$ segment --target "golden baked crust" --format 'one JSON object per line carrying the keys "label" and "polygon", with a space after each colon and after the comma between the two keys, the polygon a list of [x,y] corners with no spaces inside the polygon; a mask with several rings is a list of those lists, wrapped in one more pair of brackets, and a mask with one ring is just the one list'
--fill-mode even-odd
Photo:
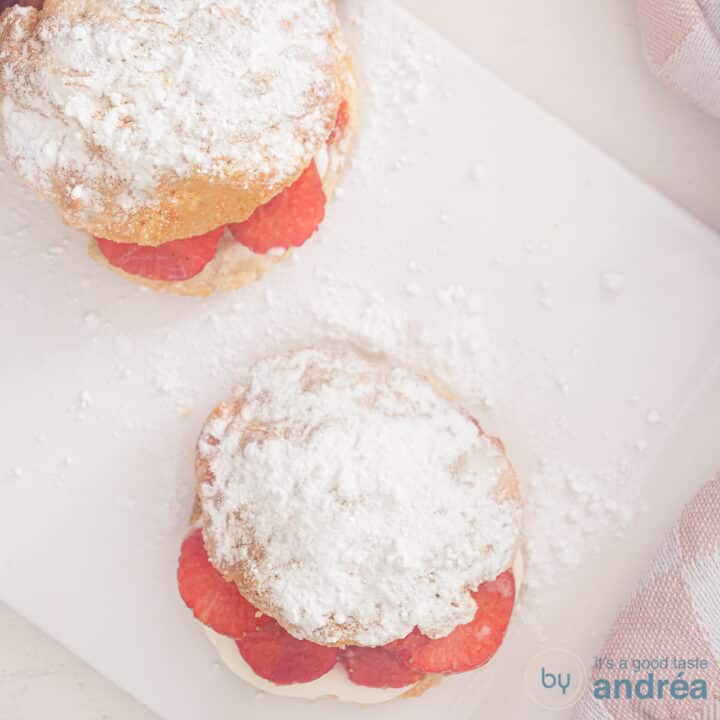
{"label": "golden baked crust", "polygon": [[[250,170],[228,160],[227,171],[219,171],[217,158],[211,172],[199,165],[195,172],[180,174],[171,169],[163,168],[145,202],[123,202],[134,190],[122,177],[102,165],[105,153],[102,147],[89,148],[84,141],[82,151],[91,150],[97,177],[84,177],[69,164],[39,169],[41,149],[32,145],[25,155],[8,151],[12,164],[39,193],[57,204],[66,223],[95,235],[119,242],[156,246],[174,239],[201,235],[225,224],[243,222],[252,212],[294,182],[316,154],[332,129],[343,94],[348,63],[344,42],[336,18],[334,30],[320,33],[331,51],[312,69],[323,76],[322,86],[312,100],[313,124],[304,122],[304,116],[282,118],[294,140],[293,147],[299,147],[297,157],[285,163],[255,160]],[[0,17],[0,62],[6,73],[0,72],[0,100],[6,100],[6,128],[9,132],[28,113],[43,114],[25,104],[44,93],[54,117],[64,118],[65,108],[54,105],[43,79],[54,73],[67,89],[73,79],[50,51],[48,39],[63,24],[72,28],[92,20],[91,29],[117,26],[117,35],[127,31],[128,20],[111,0],[48,0],[41,10],[11,8]],[[265,263],[252,263],[253,267],[210,273],[228,287],[235,287],[258,275]],[[229,31],[245,22],[238,14],[238,2],[219,2],[220,11],[225,13]],[[137,3],[138,22],[151,23],[154,6]],[[332,0],[314,0],[320,17],[334,16]],[[178,45],[182,47],[182,26],[170,29],[178,34]],[[192,286],[182,292],[197,294]],[[240,66],[236,80],[244,79]],[[256,80],[261,94],[263,78]],[[83,198],[83,192],[93,198],[91,202]],[[207,289],[206,281],[194,284]]]}
{"label": "golden baked crust", "polygon": [[[303,631],[283,616],[282,610],[273,602],[266,592],[261,591],[255,579],[244,564],[228,566],[216,561],[219,556],[212,533],[208,531],[210,519],[206,511],[202,511],[202,503],[196,500],[194,516],[201,525],[205,544],[211,562],[227,580],[235,583],[242,595],[262,612],[272,617],[288,631],[298,637],[303,637]],[[506,469],[495,484],[493,495],[502,501],[512,499],[520,506],[522,502],[519,483],[516,473],[505,453],[503,444],[498,438],[489,438],[503,454],[507,462]],[[198,442],[195,462],[197,494],[201,496],[203,485],[214,485],[215,477],[206,455],[201,448],[201,444],[217,445],[219,440],[204,430]],[[340,638],[336,643],[321,643],[315,637],[312,641],[331,646],[362,645],[356,634],[359,630],[358,623],[351,618],[341,624],[335,623],[326,625],[324,630],[331,631],[332,636]],[[215,408],[206,421],[206,427],[210,427],[217,420],[227,421],[240,416],[243,406],[243,397],[236,397],[222,403]],[[244,526],[243,544],[247,547],[248,565],[260,561],[265,550],[254,541],[252,527]],[[254,437],[273,432],[271,428],[259,426],[246,429]],[[486,435],[476,420],[466,413],[477,427],[479,435]],[[520,539],[513,555],[519,550]]]}
{"label": "golden baked crust", "polygon": [[432,688],[438,686],[442,681],[442,676],[434,674],[427,674],[404,693],[400,697],[403,699],[410,699],[419,697]]}

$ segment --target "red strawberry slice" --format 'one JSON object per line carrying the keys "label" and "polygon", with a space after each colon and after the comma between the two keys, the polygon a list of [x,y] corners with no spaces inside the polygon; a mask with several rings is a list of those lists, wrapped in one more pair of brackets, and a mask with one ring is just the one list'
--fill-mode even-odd
{"label": "red strawberry slice", "polygon": [[235,239],[256,253],[263,254],[274,248],[285,248],[301,246],[316,230],[323,219],[326,200],[319,174],[314,161],[294,183],[267,203],[257,208],[247,221],[242,223],[229,225]]}
{"label": "red strawberry slice", "polygon": [[256,631],[236,640],[237,646],[243,658],[257,675],[278,685],[309,682],[315,680],[329,672],[337,662],[337,648],[323,646],[304,640],[295,639],[276,622],[272,621]]}
{"label": "red strawberry slice", "polygon": [[453,673],[462,672],[482,666],[493,656],[502,643],[514,607],[515,585],[512,571],[506,571],[493,581],[482,584],[473,595],[477,605],[475,617],[471,622],[458,627],[446,637],[433,640],[421,634],[417,628],[405,638],[384,646],[410,668],[427,673]]}
{"label": "red strawberry slice", "polygon": [[346,648],[340,655],[340,660],[347,672],[349,678],[354,684],[378,688],[401,688],[415,683],[423,677],[424,673],[409,668],[395,655],[382,647],[371,648],[350,646]]}
{"label": "red strawberry slice", "polygon": [[328,144],[332,143],[340,136],[350,120],[349,106],[347,101],[343,100],[340,105],[336,118],[335,124],[328,139]]}
{"label": "red strawberry slice", "polygon": [[219,240],[225,230],[224,226],[203,235],[175,240],[153,247],[127,243],[119,243],[106,239],[96,238],[99,249],[110,263],[130,274],[137,275],[154,280],[169,281],[179,281],[186,280],[200,273],[215,255]]}
{"label": "red strawberry slice", "polygon": [[430,642],[430,638],[422,634],[416,626],[412,632],[404,638],[389,643],[383,646],[386,650],[397,656],[408,668],[410,661],[419,650],[424,647]]}
{"label": "red strawberry slice", "polygon": [[259,614],[255,607],[244,598],[233,583],[226,581],[218,571],[213,567],[208,558],[201,531],[197,529],[185,538],[181,550],[177,575],[180,595],[197,619],[220,634],[234,638],[240,637],[247,633],[254,632],[257,628],[274,621],[268,616]]}

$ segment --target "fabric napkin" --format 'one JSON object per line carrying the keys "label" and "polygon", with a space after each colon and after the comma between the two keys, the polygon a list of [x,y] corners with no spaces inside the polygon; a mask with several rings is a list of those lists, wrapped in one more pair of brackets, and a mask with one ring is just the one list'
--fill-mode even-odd
{"label": "fabric napkin", "polygon": [[644,47],[648,62],[653,72],[669,85],[683,92],[702,108],[716,117],[720,117],[720,0],[637,0]]}
{"label": "fabric napkin", "polygon": [[[627,660],[630,667],[623,669],[593,668],[590,674],[590,686],[577,707],[574,720],[720,720],[720,537],[720,477],[707,484],[684,509],[678,522],[666,538],[651,567],[632,597],[621,610],[598,657]],[[599,680],[630,679],[633,684],[640,679],[648,679],[648,672],[653,672],[654,698],[629,698],[622,691],[619,698],[599,699],[594,696],[594,683]],[[707,699],[688,697],[672,698],[666,685],[663,699],[657,698],[657,681],[662,678],[677,679],[680,673],[690,687],[693,680],[704,679],[707,685]],[[708,665],[706,669],[682,669],[674,664],[680,659],[705,659]],[[644,668],[634,671],[632,660],[663,665],[667,657],[667,669]],[[644,682],[640,693],[647,695],[649,686]],[[702,687],[695,682],[696,695]]]}

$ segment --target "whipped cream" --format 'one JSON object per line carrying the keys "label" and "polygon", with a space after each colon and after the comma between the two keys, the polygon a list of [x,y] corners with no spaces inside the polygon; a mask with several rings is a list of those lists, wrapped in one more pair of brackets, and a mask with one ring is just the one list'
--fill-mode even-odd
{"label": "whipped cream", "polygon": [[319,150],[314,159],[318,173],[324,182],[341,171],[347,153],[340,143],[334,142],[324,146]]}
{"label": "whipped cream", "polygon": [[322,677],[310,682],[285,685],[279,685],[258,676],[246,662],[240,653],[234,640],[216,633],[205,626],[205,631],[210,641],[215,647],[223,663],[237,676],[260,691],[275,695],[310,700],[315,700],[323,698],[334,699],[344,702],[363,704],[377,704],[391,700],[408,691],[412,686],[401,688],[371,688],[353,684],[349,679],[343,667],[339,663]]}
{"label": "whipped cream", "polygon": [[[207,637],[216,649],[221,660],[231,672],[260,691],[274,695],[308,700],[335,699],[342,702],[366,705],[386,702],[401,696],[413,688],[413,685],[397,688],[369,688],[352,683],[344,669],[339,663],[323,677],[311,682],[286,685],[279,685],[258,676],[247,663],[240,653],[234,640],[216,633],[208,627],[204,627]],[[516,597],[521,587],[524,573],[524,560],[522,554],[518,551],[512,566],[515,579]],[[483,668],[479,668],[476,672],[480,672]]]}

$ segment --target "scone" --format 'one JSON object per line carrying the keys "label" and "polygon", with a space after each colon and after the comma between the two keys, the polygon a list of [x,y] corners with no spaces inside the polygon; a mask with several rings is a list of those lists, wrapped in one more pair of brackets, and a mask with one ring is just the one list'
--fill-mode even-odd
{"label": "scone", "polygon": [[237,287],[257,278],[282,259],[290,247],[302,245],[322,222],[326,202],[334,190],[358,122],[357,87],[332,0],[297,0],[293,3],[244,0],[48,0],[38,9],[25,1],[0,11],[0,133],[11,165],[37,192],[57,204],[66,223],[92,234],[91,254],[131,278],[159,290],[200,295]]}
{"label": "scone", "polygon": [[518,481],[501,443],[485,434],[474,419],[432,382],[385,359],[345,347],[303,350],[265,360],[253,367],[240,393],[215,409],[201,432],[196,455],[197,494],[192,529],[182,544],[178,572],[180,595],[202,623],[226,664],[247,682],[268,692],[303,698],[329,697],[366,704],[421,694],[447,674],[471,671],[485,664],[502,644],[520,584],[521,504]]}

